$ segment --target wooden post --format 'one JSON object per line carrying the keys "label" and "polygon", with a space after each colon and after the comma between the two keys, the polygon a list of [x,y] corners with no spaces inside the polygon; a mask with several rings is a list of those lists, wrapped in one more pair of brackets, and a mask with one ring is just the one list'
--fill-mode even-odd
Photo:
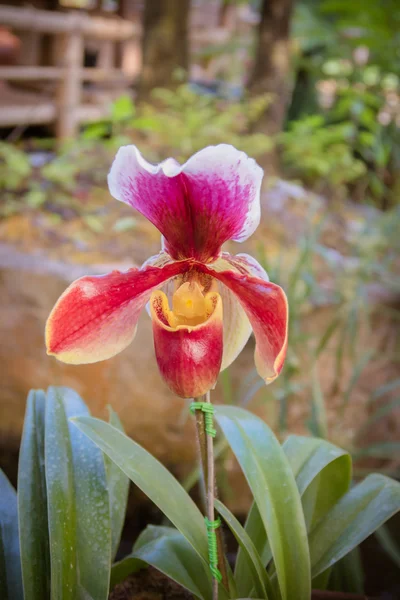
{"label": "wooden post", "polygon": [[83,59],[83,37],[79,31],[74,31],[70,33],[65,34],[60,44],[58,64],[64,68],[64,75],[58,87],[57,107],[58,111],[58,115],[56,129],[57,137],[62,139],[75,137],[78,126],[78,109],[80,104],[81,82],[81,74]]}
{"label": "wooden post", "polygon": [[41,37],[39,32],[33,31],[19,31],[18,36],[21,41],[21,50],[18,63],[25,66],[34,66],[38,64],[40,59]]}
{"label": "wooden post", "polygon": [[99,52],[98,53],[97,62],[96,66],[101,69],[110,69],[115,67],[115,42],[111,40],[105,40],[100,42]]}
{"label": "wooden post", "polygon": [[[142,64],[142,58],[141,35],[138,34],[117,42],[117,65],[123,72],[126,77],[133,79],[139,78]],[[143,0],[120,0],[118,11],[119,16],[123,19],[134,24],[134,26],[141,30],[142,12]]]}

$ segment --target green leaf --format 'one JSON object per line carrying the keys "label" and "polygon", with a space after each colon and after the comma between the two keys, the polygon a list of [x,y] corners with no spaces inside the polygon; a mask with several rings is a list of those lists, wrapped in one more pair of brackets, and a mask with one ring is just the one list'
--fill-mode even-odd
{"label": "green leaf", "polygon": [[[272,557],[271,551],[268,542],[266,533],[257,504],[254,501],[247,516],[244,529],[251,540],[260,558],[265,569]],[[237,582],[240,582],[240,586],[242,590],[241,594],[250,594],[252,590],[252,586],[251,573],[249,572],[246,554],[239,545],[235,568],[235,578]]]}
{"label": "green leaf", "polygon": [[48,520],[50,547],[51,577],[51,600],[76,600],[77,596],[76,525],[76,511],[73,475],[72,456],[67,419],[65,413],[62,399],[53,387],[49,389],[47,396],[45,415],[45,465],[48,505]]}
{"label": "green leaf", "polygon": [[373,393],[370,400],[372,402],[377,400],[396,389],[400,386],[400,378],[396,378],[398,379],[393,380],[390,382],[377,388]]}
{"label": "green leaf", "polygon": [[138,222],[138,220],[134,217],[122,217],[116,221],[112,229],[116,232],[123,232],[128,231],[133,229],[137,226]]}
{"label": "green leaf", "polygon": [[360,448],[353,452],[354,459],[363,457],[367,457],[385,458],[392,459],[396,456],[400,456],[400,442],[396,441],[392,442],[380,442],[364,447]]}
{"label": "green leaf", "polygon": [[83,217],[83,219],[86,224],[93,232],[98,233],[102,233],[104,230],[104,224],[101,217],[95,215],[90,215],[90,214]]}
{"label": "green leaf", "polygon": [[23,591],[21,570],[18,525],[17,495],[14,489],[1,469],[0,470],[0,590],[2,600],[23,600]]}
{"label": "green leaf", "polygon": [[7,571],[5,555],[5,550],[3,546],[2,534],[0,536],[0,597],[5,600],[9,600],[7,580]]}
{"label": "green leaf", "polygon": [[234,516],[224,504],[215,498],[215,506],[218,512],[224,519],[238,543],[245,557],[246,562],[246,566],[249,572],[249,581],[242,582],[240,578],[236,578],[237,592],[239,596],[245,596],[248,592],[248,583],[250,583],[250,590],[254,588],[256,594],[263,598],[273,598],[273,592],[268,574],[263,564],[255,546],[245,530]]}
{"label": "green leaf", "polygon": [[331,590],[349,593],[363,594],[364,590],[364,575],[362,566],[361,555],[359,547],[356,547],[342,558],[338,563],[334,565],[329,581],[329,589]]}
{"label": "green leaf", "polygon": [[324,440],[293,435],[288,437],[283,446],[285,452],[291,465],[302,500],[304,509],[309,509],[307,491],[313,481],[315,486],[310,494],[315,494],[309,526],[313,526],[349,489],[352,473],[352,465],[351,458],[348,452]]}
{"label": "green leaf", "polygon": [[135,108],[132,100],[130,96],[126,95],[122,95],[114,102],[111,108],[112,112],[111,117],[112,121],[119,122],[133,117],[135,112]]}
{"label": "green leaf", "polygon": [[362,426],[358,429],[357,434],[358,439],[362,439],[367,432],[371,427],[373,425],[381,419],[388,415],[389,415],[400,407],[400,396],[392,401],[380,407],[364,422]]}
{"label": "green leaf", "polygon": [[310,571],[310,561],[307,542],[307,535],[300,497],[290,465],[278,441],[268,426],[260,419],[242,408],[217,406],[216,419],[237,458],[249,484],[258,507],[264,527],[267,532],[278,577],[282,600],[309,600],[311,592]]}
{"label": "green leaf", "polygon": [[33,600],[45,600],[50,598],[50,562],[46,487],[44,447],[45,431],[45,393],[41,390],[31,390],[28,396],[24,425],[19,457],[18,480],[18,508],[22,573],[25,599]]}
{"label": "green leaf", "polygon": [[325,590],[327,589],[331,574],[333,568],[329,568],[321,573],[316,577],[312,579],[312,588],[314,589],[321,590]]}
{"label": "green leaf", "polygon": [[112,426],[100,420],[89,417],[80,417],[73,420],[73,423],[93,441],[97,444],[100,448],[159,508],[165,515],[178,529],[196,551],[204,563],[208,565],[208,548],[206,531],[203,518],[197,506],[179,483],[158,460],[136,443]]}
{"label": "green leaf", "polygon": [[400,509],[400,483],[378,474],[372,474],[342,497],[339,501],[317,524],[310,534],[309,539],[312,573],[314,577],[337,562],[371,534],[388,519]]}
{"label": "green leaf", "polygon": [[129,555],[123,559],[113,564],[111,571],[110,590],[111,590],[118,584],[124,581],[128,576],[137,572],[142,569],[147,567],[147,564],[140,560]]}
{"label": "green leaf", "polygon": [[[104,454],[104,460],[108,485],[111,520],[112,546],[111,557],[113,561],[119,546],[122,530],[124,524],[128,499],[129,486],[130,480],[124,473],[108,456]],[[124,429],[118,416],[109,405],[109,421],[112,426],[124,433]]]}
{"label": "green leaf", "polygon": [[334,317],[321,337],[319,342],[315,350],[315,359],[318,358],[322,351],[323,351],[338,327],[342,321],[339,315]]}
{"label": "green leaf", "polygon": [[[76,550],[79,572],[79,588],[84,590],[84,597],[89,597],[95,600],[107,600],[108,596],[111,562],[111,531],[109,498],[105,467],[102,453],[99,448],[71,423],[69,423],[69,432],[72,454],[73,474],[76,508],[77,542]],[[55,393],[63,402],[67,418],[78,416],[89,415],[89,411],[84,402],[76,392],[68,388],[49,388],[48,394]]]}
{"label": "green leaf", "polygon": [[359,378],[366,367],[370,361],[374,356],[376,354],[376,350],[371,350],[364,353],[361,357],[357,364],[354,365],[351,378],[346,390],[343,395],[341,406],[341,410],[343,411],[350,401],[351,395],[356,385]]}
{"label": "green leaf", "polygon": [[108,123],[104,122],[95,122],[87,125],[81,135],[83,140],[99,140],[106,136],[110,133],[110,127]]}
{"label": "green leaf", "polygon": [[131,557],[151,565],[168,576],[200,599],[207,600],[212,596],[211,574],[209,568],[199,561],[197,553],[179,531],[174,528],[149,525],[140,536],[134,546]]}
{"label": "green leaf", "polygon": [[[351,477],[351,457],[347,452],[321,439],[293,435],[288,437],[282,446],[292,469],[300,493],[308,527],[326,513],[349,488]],[[245,529],[255,545],[265,567],[272,557],[266,534],[257,505],[253,503],[246,520]],[[247,577],[247,567],[242,561],[243,557],[241,549],[239,549],[235,572],[238,580],[245,582]],[[248,581],[247,594],[251,591]]]}
{"label": "green leaf", "polygon": [[311,412],[311,416],[307,424],[312,435],[319,437],[326,438],[327,436],[327,425],[324,395],[322,391],[316,366],[313,366],[311,378],[312,382]]}
{"label": "green leaf", "polygon": [[46,202],[47,196],[45,191],[38,189],[33,188],[27,192],[24,196],[24,201],[26,205],[32,208],[39,208]]}

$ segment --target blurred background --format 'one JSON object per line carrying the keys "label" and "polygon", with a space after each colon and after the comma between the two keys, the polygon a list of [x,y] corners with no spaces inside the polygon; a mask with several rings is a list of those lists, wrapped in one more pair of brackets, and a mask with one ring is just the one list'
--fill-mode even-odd
{"label": "blurred background", "polygon": [[[350,450],[356,462],[355,478],[376,470],[400,477],[400,352],[398,335],[400,312],[400,5],[398,0],[352,0],[41,0],[0,2],[0,428],[0,464],[14,481],[27,391],[51,385],[71,385],[89,404],[94,414],[104,417],[107,403],[117,411],[129,434],[163,461],[190,488],[195,479],[193,433],[186,402],[170,394],[156,371],[149,318],[143,314],[133,346],[111,360],[93,365],[66,366],[45,355],[43,331],[49,311],[68,283],[81,275],[137,265],[159,250],[160,236],[151,224],[109,195],[105,178],[116,150],[121,144],[136,143],[147,159],[156,162],[171,156],[183,161],[204,146],[225,141],[254,156],[266,171],[262,195],[262,222],[256,234],[244,245],[231,244],[229,251],[253,253],[288,294],[291,311],[289,353],[282,376],[267,388],[254,371],[252,338],[238,360],[220,376],[214,401],[239,404],[263,416],[282,440],[290,432],[322,436]],[[375,592],[374,572],[385,571],[388,589],[399,584],[400,532],[393,520],[366,549],[370,593]],[[246,511],[251,497],[232,458],[219,446],[220,494],[239,516]],[[137,510],[131,508],[131,519],[139,519]],[[135,506],[144,501],[140,495],[134,499]]]}

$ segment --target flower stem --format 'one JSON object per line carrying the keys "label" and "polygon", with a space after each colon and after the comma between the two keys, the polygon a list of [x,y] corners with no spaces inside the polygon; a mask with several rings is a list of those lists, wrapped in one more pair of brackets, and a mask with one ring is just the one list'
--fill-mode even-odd
{"label": "flower stem", "polygon": [[[202,481],[204,496],[205,506],[207,505],[206,494],[206,483],[208,480],[207,448],[208,444],[207,439],[205,428],[205,415],[201,410],[195,411],[196,427],[197,438],[201,464],[202,477]],[[202,396],[197,400],[203,401]]]}
{"label": "flower stem", "polygon": [[[213,441],[213,437],[208,433],[206,433],[207,443],[207,477],[206,481],[207,493],[207,517],[211,523],[215,520],[215,509],[214,505],[215,493],[215,481],[214,464]],[[213,600],[218,600],[218,583],[217,579],[213,578]],[[210,397],[210,392],[208,391],[205,396],[205,400],[208,404],[211,402]]]}
{"label": "flower stem", "polygon": [[[210,521],[214,521],[215,513],[214,500],[217,496],[215,479],[214,462],[213,435],[206,433],[205,412],[197,410],[195,414],[196,420],[196,430],[203,477],[203,483],[206,493],[206,503],[207,517]],[[215,530],[217,541],[218,567],[222,576],[222,582],[225,588],[229,591],[229,583],[225,559],[224,544],[221,526]],[[213,600],[217,600],[218,596],[218,582],[214,577],[213,582]],[[195,399],[199,401],[210,403],[210,391],[202,397]]]}

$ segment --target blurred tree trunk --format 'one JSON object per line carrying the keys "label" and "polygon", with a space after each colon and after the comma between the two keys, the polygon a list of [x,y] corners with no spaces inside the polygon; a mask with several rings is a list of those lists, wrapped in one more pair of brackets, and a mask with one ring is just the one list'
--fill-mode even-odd
{"label": "blurred tree trunk", "polygon": [[222,0],[219,11],[218,21],[218,25],[219,27],[223,27],[227,26],[228,18],[228,14],[231,7],[230,1],[228,0]]}
{"label": "blurred tree trunk", "polygon": [[262,4],[259,31],[258,44],[253,72],[249,82],[248,89],[253,94],[272,93],[273,97],[272,102],[257,124],[257,130],[272,135],[282,130],[290,95],[290,23],[293,10],[294,0],[263,0]]}
{"label": "blurred tree trunk", "polygon": [[143,21],[143,39],[142,43],[143,61],[142,71],[139,88],[139,96],[142,98],[148,95],[153,87],[174,87],[177,83],[173,77],[174,71],[179,68],[188,71],[188,20],[190,4],[190,0],[146,0]]}

